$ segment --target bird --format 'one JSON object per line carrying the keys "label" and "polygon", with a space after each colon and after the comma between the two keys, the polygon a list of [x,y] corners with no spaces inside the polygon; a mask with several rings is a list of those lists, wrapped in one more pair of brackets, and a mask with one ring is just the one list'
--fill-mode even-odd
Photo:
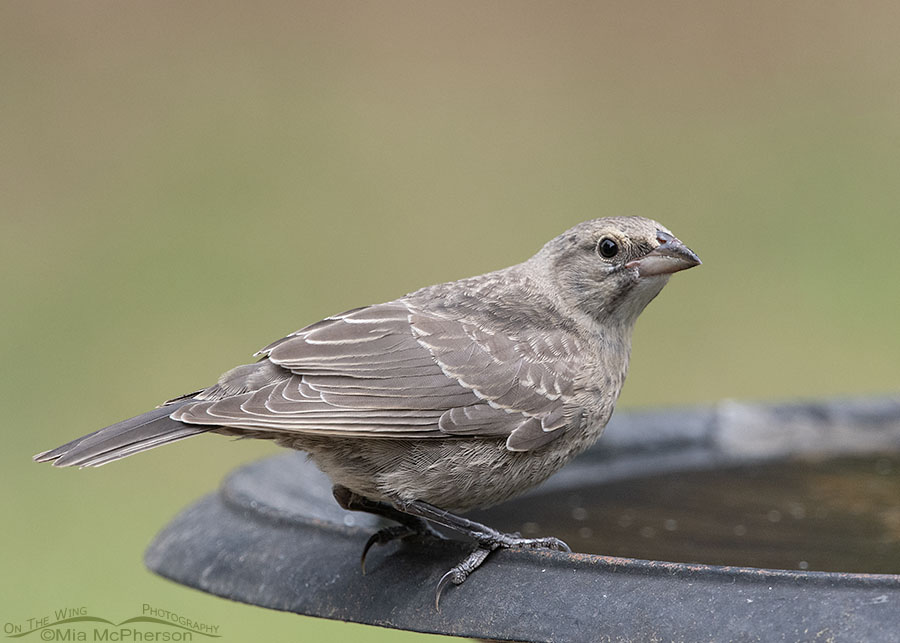
{"label": "bird", "polygon": [[628,370],[633,330],[639,314],[660,292],[672,274],[701,264],[697,255],[659,223],[648,218],[631,216],[588,219],[554,238],[523,263],[470,278],[429,286],[388,302],[356,308],[318,321],[267,345],[256,353],[257,361],[228,370],[212,386],[169,400],[155,409],[33,456],[58,467],[96,467],[149,449],[208,432],[270,440],[288,448],[304,451],[331,480],[335,499],[344,509],[374,513],[395,522],[371,535],[362,552],[361,565],[372,546],[415,536],[439,535],[433,524],[462,534],[475,542],[470,554],[440,578],[434,599],[437,610],[444,587],[461,584],[498,548],[536,548],[570,551],[565,542],[553,537],[526,538],[497,531],[458,514],[502,502],[542,482],[598,439],[612,414]]}

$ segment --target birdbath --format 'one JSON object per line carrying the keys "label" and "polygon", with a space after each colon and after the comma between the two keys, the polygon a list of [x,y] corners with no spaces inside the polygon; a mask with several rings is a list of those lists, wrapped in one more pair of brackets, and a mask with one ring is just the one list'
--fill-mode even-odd
{"label": "birdbath", "polygon": [[332,499],[330,481],[299,453],[289,452],[242,468],[229,475],[219,489],[182,512],[158,535],[145,554],[148,568],[171,580],[232,600],[301,614],[410,630],[487,639],[531,641],[664,640],[895,640],[900,627],[900,396],[760,406],[726,400],[714,406],[616,414],[600,442],[540,487],[518,499],[470,516],[505,531],[562,537],[574,552],[499,550],[461,586],[447,588],[436,611],[433,593],[440,577],[470,551],[471,544],[454,540],[418,539],[372,548],[363,576],[359,556],[369,535],[385,523],[371,515],[344,511]]}

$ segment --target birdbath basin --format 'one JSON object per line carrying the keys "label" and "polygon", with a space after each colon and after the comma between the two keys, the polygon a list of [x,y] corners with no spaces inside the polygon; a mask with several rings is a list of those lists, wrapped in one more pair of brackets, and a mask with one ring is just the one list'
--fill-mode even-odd
{"label": "birdbath basin", "polygon": [[440,576],[469,552],[471,544],[454,540],[412,540],[372,549],[363,576],[358,559],[368,536],[383,523],[374,516],[344,511],[332,500],[329,481],[301,453],[288,453],[252,464],[229,475],[219,489],[182,512],[156,538],[146,553],[147,566],[168,579],[229,599],[295,613],[412,630],[498,640],[544,641],[747,640],[895,640],[900,628],[900,396],[764,406],[726,401],[714,406],[616,414],[599,443],[537,489],[516,500],[470,516],[491,526],[528,535],[555,535],[568,541],[574,553],[500,550],[463,585],[445,590],[439,612],[434,608],[434,591]]}

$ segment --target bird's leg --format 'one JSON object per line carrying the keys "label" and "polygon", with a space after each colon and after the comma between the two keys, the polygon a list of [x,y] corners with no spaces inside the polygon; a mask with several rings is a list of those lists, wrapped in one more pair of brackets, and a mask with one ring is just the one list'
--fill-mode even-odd
{"label": "bird's leg", "polygon": [[368,552],[374,544],[385,544],[393,540],[405,538],[416,535],[428,535],[440,538],[444,537],[435,530],[423,519],[404,512],[385,502],[375,501],[354,492],[347,488],[337,484],[332,489],[335,499],[342,508],[353,511],[361,511],[381,516],[395,521],[400,524],[382,528],[370,536],[361,554],[360,562],[363,574],[365,574],[365,561]]}
{"label": "bird's leg", "polygon": [[397,503],[402,511],[421,519],[425,519],[470,537],[478,543],[477,547],[459,564],[454,567],[441,578],[436,589],[435,606],[439,610],[439,601],[442,591],[449,582],[458,585],[464,582],[469,575],[483,563],[491,552],[499,548],[538,548],[569,552],[572,551],[566,543],[556,537],[532,538],[523,538],[517,533],[510,534],[501,532],[482,524],[457,515],[422,501]]}
{"label": "bird's leg", "polygon": [[482,524],[444,510],[425,502],[418,500],[399,504],[403,511],[415,517],[425,519],[469,537],[485,548],[492,550],[499,548],[539,548],[566,551],[571,551],[567,544],[555,537],[532,538],[523,538],[517,533],[504,533]]}

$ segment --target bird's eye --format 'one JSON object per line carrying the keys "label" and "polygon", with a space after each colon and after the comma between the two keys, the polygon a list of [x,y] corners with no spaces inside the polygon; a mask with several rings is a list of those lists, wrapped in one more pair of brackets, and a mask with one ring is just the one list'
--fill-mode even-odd
{"label": "bird's eye", "polygon": [[601,239],[597,247],[600,255],[604,258],[608,259],[616,256],[619,250],[618,244],[610,238],[606,237]]}

